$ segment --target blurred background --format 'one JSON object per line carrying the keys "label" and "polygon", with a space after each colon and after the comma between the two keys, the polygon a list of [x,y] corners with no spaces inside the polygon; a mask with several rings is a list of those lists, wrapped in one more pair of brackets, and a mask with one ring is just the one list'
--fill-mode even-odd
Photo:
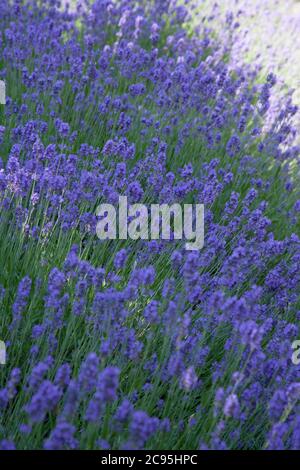
{"label": "blurred background", "polygon": [[230,17],[236,28],[237,33],[233,38],[232,48],[236,60],[254,63],[260,68],[262,75],[273,71],[278,77],[278,86],[292,89],[293,99],[299,106],[300,102],[300,0],[223,0],[215,2],[211,0],[196,0],[192,9],[193,24],[198,24],[209,18],[212,23],[220,25],[220,34],[222,34],[222,25],[225,19]]}

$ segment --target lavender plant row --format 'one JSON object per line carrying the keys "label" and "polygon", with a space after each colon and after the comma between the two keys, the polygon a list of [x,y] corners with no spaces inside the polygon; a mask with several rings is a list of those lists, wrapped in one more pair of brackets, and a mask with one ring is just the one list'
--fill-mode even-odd
{"label": "lavender plant row", "polygon": [[[291,344],[300,339],[300,246],[299,149],[294,143],[296,135],[292,123],[297,110],[289,97],[277,97],[275,75],[269,72],[262,82],[255,67],[244,66],[231,55],[230,39],[236,32],[235,18],[228,14],[221,32],[214,28],[213,18],[190,31],[190,6],[171,0],[101,0],[77,2],[75,10],[54,0],[0,0],[0,79],[6,83],[6,104],[0,106],[0,340],[6,344],[6,361],[0,368],[0,449],[300,449],[300,366]],[[120,196],[126,196],[131,204],[205,204],[205,238],[202,250],[187,251],[183,240],[101,240],[96,236],[97,208],[100,203],[116,204]]]}

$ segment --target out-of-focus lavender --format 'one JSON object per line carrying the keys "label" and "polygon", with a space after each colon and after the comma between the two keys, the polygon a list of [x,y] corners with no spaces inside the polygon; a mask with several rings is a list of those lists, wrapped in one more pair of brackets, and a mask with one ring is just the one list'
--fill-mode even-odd
{"label": "out-of-focus lavender", "polygon": [[[195,24],[199,24],[199,21],[208,21],[215,28],[218,23],[220,38],[224,34],[223,27],[226,23],[232,23],[233,27],[230,40],[231,44],[231,62],[242,67],[247,63],[256,67],[261,79],[271,72],[277,75],[277,81],[276,88],[278,93],[277,100],[271,99],[273,112],[278,112],[279,104],[278,97],[287,94],[291,96],[295,104],[300,105],[300,2],[296,0],[221,0],[214,3],[196,0],[192,9],[192,18]],[[294,120],[295,125],[299,126],[300,118],[298,113]]]}

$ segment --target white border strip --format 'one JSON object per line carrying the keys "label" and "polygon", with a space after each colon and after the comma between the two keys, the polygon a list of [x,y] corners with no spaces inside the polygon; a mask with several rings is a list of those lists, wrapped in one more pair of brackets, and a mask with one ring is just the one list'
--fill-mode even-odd
{"label": "white border strip", "polygon": [[6,103],[6,89],[5,82],[1,80],[0,81],[0,104],[5,105]]}

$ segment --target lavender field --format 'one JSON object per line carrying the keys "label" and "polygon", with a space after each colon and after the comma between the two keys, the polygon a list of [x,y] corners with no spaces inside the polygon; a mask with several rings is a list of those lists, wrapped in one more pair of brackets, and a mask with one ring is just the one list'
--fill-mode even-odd
{"label": "lavender field", "polygon": [[[205,0],[80,0],[68,3],[55,0],[0,0],[0,79],[3,85],[0,121],[0,450],[18,449],[149,450],[300,450],[300,218],[299,73],[300,11],[297,2],[268,0],[267,14],[256,14],[260,3],[247,0],[216,2]],[[172,218],[170,237],[133,236],[100,238],[97,228],[106,215],[97,212],[100,204],[117,206],[121,196],[132,205],[204,205],[204,247],[187,250],[186,240],[177,236]],[[133,227],[134,217],[126,215],[126,225]],[[282,3],[290,3],[287,14]]]}

